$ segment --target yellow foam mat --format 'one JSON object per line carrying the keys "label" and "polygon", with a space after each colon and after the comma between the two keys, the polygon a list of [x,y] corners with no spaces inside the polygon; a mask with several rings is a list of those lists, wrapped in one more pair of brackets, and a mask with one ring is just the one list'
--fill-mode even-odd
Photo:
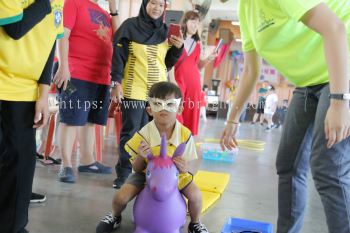
{"label": "yellow foam mat", "polygon": [[228,183],[230,178],[230,174],[224,173],[220,173],[204,171],[200,170],[194,177],[194,181],[198,188],[202,191],[210,192],[214,193],[221,194],[223,193]]}
{"label": "yellow foam mat", "polygon": [[202,213],[208,209],[210,207],[219,199],[221,195],[218,193],[209,192],[205,191],[201,191],[202,193]]}
{"label": "yellow foam mat", "polygon": [[[238,148],[252,150],[259,151],[263,151],[266,143],[264,141],[254,140],[237,140],[238,146]],[[211,138],[207,138],[203,140],[205,141],[203,142],[214,143],[220,143],[220,139]],[[199,148],[202,143],[200,142],[195,145]]]}

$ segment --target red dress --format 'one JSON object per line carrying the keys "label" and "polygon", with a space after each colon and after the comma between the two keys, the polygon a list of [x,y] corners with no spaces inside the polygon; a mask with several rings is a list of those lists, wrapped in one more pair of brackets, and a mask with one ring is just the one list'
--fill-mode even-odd
{"label": "red dress", "polygon": [[[193,135],[197,135],[200,115],[201,84],[200,83],[200,74],[198,66],[200,59],[200,51],[201,53],[200,43],[196,43],[196,46],[192,53],[187,57],[187,52],[184,48],[182,55],[178,61],[175,65],[175,78],[178,85],[181,90],[183,97],[183,103],[184,109],[182,115],[178,116],[178,120],[185,126],[190,129]],[[182,60],[185,58],[184,62]]]}

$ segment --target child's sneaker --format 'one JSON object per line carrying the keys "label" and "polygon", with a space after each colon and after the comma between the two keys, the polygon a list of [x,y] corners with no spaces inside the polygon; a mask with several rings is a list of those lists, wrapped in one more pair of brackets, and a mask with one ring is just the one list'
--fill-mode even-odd
{"label": "child's sneaker", "polygon": [[96,229],[96,233],[110,233],[112,232],[120,226],[121,222],[121,216],[117,217],[113,216],[112,213],[108,213],[99,223]]}
{"label": "child's sneaker", "polygon": [[200,223],[190,223],[188,226],[188,233],[209,233],[209,232],[205,226],[205,225],[199,222]]}

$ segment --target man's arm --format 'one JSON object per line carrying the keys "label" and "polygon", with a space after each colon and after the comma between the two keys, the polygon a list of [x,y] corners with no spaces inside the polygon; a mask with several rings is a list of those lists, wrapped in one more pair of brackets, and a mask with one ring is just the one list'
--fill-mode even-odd
{"label": "man's arm", "polygon": [[225,147],[230,150],[231,150],[237,146],[236,137],[237,130],[240,114],[244,107],[246,102],[255,88],[257,80],[259,75],[260,65],[260,58],[255,50],[253,50],[244,53],[244,67],[241,80],[239,83],[236,94],[236,101],[233,103],[231,112],[224,131],[222,134],[220,142],[223,151]]}
{"label": "man's arm", "polygon": [[[326,60],[330,79],[330,93],[337,94],[342,94],[349,93],[349,79],[348,48],[347,33],[345,25],[329,7],[325,3],[321,3],[305,14],[301,19],[303,23],[311,29],[320,34],[323,40]],[[341,100],[331,99],[329,109],[328,109],[325,121],[325,133],[328,140],[327,147],[329,148],[335,144],[350,136],[350,120],[349,101]]]}
{"label": "man's arm", "polygon": [[[117,30],[117,29],[120,24],[120,20],[118,15],[113,15],[111,18],[112,24],[112,28],[113,36],[114,34]],[[118,13],[118,10],[116,4],[116,0],[108,0],[109,2],[109,7],[110,13]]]}
{"label": "man's arm", "polygon": [[50,87],[50,83],[52,74],[52,68],[54,59],[55,49],[55,43],[54,45],[46,62],[46,63],[39,80],[38,81],[39,86],[38,95],[38,99],[36,102],[35,109],[34,128],[40,128],[46,125],[49,117],[48,99],[48,95]]}
{"label": "man's arm", "polygon": [[65,90],[68,84],[68,82],[71,77],[70,73],[68,60],[69,48],[69,39],[71,31],[69,28],[64,28],[64,37],[58,40],[58,51],[59,65],[58,69],[54,78],[54,81],[58,88],[64,87],[63,88],[63,90]]}
{"label": "man's arm", "polygon": [[36,0],[35,2],[25,9],[23,11],[23,16],[22,20],[11,24],[5,25],[3,26],[6,33],[12,38],[16,40],[20,39],[29,31],[43,19],[44,19],[47,14],[51,13],[51,4],[50,0]]}
{"label": "man's arm", "polygon": [[50,85],[51,84],[51,80],[52,74],[53,64],[56,48],[56,44],[55,42],[50,53],[48,59],[40,77],[38,81],[39,85],[40,84]]}

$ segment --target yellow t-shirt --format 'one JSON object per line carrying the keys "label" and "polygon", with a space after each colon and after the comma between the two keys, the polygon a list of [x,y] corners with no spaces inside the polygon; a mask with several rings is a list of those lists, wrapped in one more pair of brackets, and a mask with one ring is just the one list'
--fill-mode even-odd
{"label": "yellow t-shirt", "polygon": [[[300,21],[303,15],[320,3],[324,2],[342,19],[346,26],[348,33],[348,43],[350,49],[350,1],[348,0],[279,0],[240,0],[238,9],[243,45],[243,51],[247,52],[252,50],[256,50],[258,54],[271,64],[291,82],[299,87],[311,86],[329,82],[329,76],[325,57],[323,40],[319,34],[311,30]],[[350,55],[349,57],[349,66],[350,64]]]}
{"label": "yellow t-shirt", "polygon": [[0,0],[0,26],[12,23],[19,21],[23,18],[23,10],[21,6],[21,1],[17,0]]}
{"label": "yellow t-shirt", "polygon": [[[15,40],[8,36],[2,27],[0,27],[0,100],[17,101],[36,101],[38,97],[38,81],[44,68],[55,41],[57,37],[60,38],[63,36],[63,15],[62,13],[64,0],[54,0],[51,4],[52,12],[36,25],[19,40]],[[14,16],[34,2],[34,0],[22,0],[20,6],[16,9],[12,7]],[[12,2],[12,0],[7,2]]]}
{"label": "yellow t-shirt", "polygon": [[165,59],[169,46],[167,42],[162,43],[157,45],[147,45],[139,44],[135,42],[131,41],[129,44],[129,51],[128,58],[127,62],[125,66],[122,84],[124,92],[124,96],[127,98],[146,101],[148,96],[148,92],[151,86],[155,83],[163,81],[167,81],[167,71],[165,63]]}
{"label": "yellow t-shirt", "polygon": [[[160,152],[161,137],[159,132],[153,120],[146,125],[139,131],[125,144],[125,149],[131,156],[130,160],[132,164],[138,154],[138,149],[140,145],[141,141],[145,141],[150,147],[153,155],[158,156]],[[172,156],[174,152],[178,145],[182,143],[186,143],[185,151],[181,157],[187,161],[191,161],[198,158],[195,143],[190,130],[184,126],[179,122],[177,120],[171,138],[167,142],[167,155]],[[179,184],[178,186],[181,191],[185,187],[192,181],[192,176],[187,173],[185,174],[180,174],[179,179]]]}

